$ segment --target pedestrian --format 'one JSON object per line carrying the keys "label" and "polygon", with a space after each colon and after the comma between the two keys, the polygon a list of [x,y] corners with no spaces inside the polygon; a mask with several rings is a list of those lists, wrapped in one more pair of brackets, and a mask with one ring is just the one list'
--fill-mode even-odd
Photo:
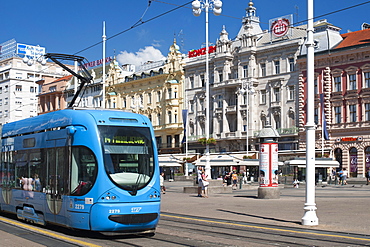
{"label": "pedestrian", "polygon": [[165,176],[163,172],[160,174],[160,185],[161,193],[165,194],[166,189],[164,185],[164,176]]}
{"label": "pedestrian", "polygon": [[348,170],[347,172],[346,168],[343,168],[342,179],[342,185],[347,185],[347,182],[346,182],[348,175]]}
{"label": "pedestrian", "polygon": [[247,180],[248,176],[247,171],[244,171],[243,174],[243,184],[247,184]]}
{"label": "pedestrian", "polygon": [[203,185],[202,180],[202,174],[203,170],[201,166],[198,167],[197,176],[198,192],[198,197],[202,197],[202,189]]}
{"label": "pedestrian", "polygon": [[343,169],[341,169],[338,173],[337,171],[337,176],[339,180],[339,183],[337,184],[342,184],[343,174]]}
{"label": "pedestrian", "polygon": [[296,178],[293,182],[293,187],[295,188],[299,188],[299,182]]}
{"label": "pedestrian", "polygon": [[332,181],[334,181],[336,177],[336,169],[334,168],[332,168],[331,175],[330,177]]}
{"label": "pedestrian", "polygon": [[208,189],[209,181],[207,180],[208,174],[207,176],[203,170],[202,172],[202,176],[201,174],[202,180],[202,188],[203,196],[201,197],[208,198]]}
{"label": "pedestrian", "polygon": [[367,180],[366,186],[367,185],[369,185],[370,177],[370,169],[369,167],[365,175]]}
{"label": "pedestrian", "polygon": [[236,171],[235,169],[231,175],[232,183],[232,189],[235,190],[237,189],[238,175],[236,172]]}

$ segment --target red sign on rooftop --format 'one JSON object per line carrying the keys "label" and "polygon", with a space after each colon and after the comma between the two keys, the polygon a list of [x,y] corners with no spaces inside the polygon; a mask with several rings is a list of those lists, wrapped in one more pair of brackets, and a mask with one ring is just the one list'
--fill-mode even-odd
{"label": "red sign on rooftop", "polygon": [[[206,47],[196,50],[192,50],[188,52],[188,56],[189,58],[204,55],[206,54]],[[216,46],[209,46],[208,54],[209,52],[209,54],[215,52],[216,50]]]}

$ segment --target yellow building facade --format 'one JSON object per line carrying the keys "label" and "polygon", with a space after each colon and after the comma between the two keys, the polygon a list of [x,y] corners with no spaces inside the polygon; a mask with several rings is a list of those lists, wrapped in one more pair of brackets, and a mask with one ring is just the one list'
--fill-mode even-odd
{"label": "yellow building facade", "polygon": [[150,119],[154,128],[159,153],[181,153],[181,144],[184,134],[184,127],[182,114],[184,103],[184,90],[183,86],[184,80],[183,59],[175,40],[169,51],[166,61],[149,62],[143,66],[141,70],[128,76],[122,76],[121,69],[115,60],[111,63],[106,83],[105,98],[106,108],[119,109],[133,112],[145,115]]}

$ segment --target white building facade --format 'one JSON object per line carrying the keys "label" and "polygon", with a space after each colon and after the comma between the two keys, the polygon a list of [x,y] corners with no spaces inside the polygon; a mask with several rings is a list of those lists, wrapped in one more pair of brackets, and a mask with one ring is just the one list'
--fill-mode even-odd
{"label": "white building facade", "polygon": [[[211,47],[209,56],[210,86],[210,135],[217,140],[216,145],[211,145],[211,152],[231,152],[248,151],[252,154],[257,152],[259,148],[256,136],[266,124],[270,124],[277,129],[281,137],[279,143],[279,149],[293,150],[298,148],[298,88],[299,74],[296,65],[296,59],[299,54],[306,32],[304,28],[292,28],[284,36],[276,37],[270,33],[261,29],[253,2],[249,2],[240,30],[235,40],[230,40],[225,26],[221,32],[215,48]],[[206,95],[204,82],[205,74],[205,55],[197,56],[197,52],[192,52],[185,65],[186,91],[189,114],[189,147],[197,152],[202,152],[204,148],[196,141],[200,138],[205,136],[205,114],[206,108],[204,104]]]}
{"label": "white building facade", "polygon": [[31,60],[32,62],[25,63],[24,55],[17,52],[21,49],[16,45],[20,45],[14,39],[1,44],[2,50],[0,58],[0,124],[3,124],[35,116],[38,114],[38,102],[39,86],[36,82],[42,79],[49,82],[58,78],[60,78],[69,74],[57,65],[53,63],[49,62],[42,64],[35,60]]}

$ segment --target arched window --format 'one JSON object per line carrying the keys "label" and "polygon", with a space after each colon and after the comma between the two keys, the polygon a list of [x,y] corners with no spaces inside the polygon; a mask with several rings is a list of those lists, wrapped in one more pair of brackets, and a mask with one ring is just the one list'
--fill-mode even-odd
{"label": "arched window", "polygon": [[358,158],[357,155],[358,155],[357,150],[355,147],[353,147],[349,150],[350,160],[350,176],[353,177],[357,177],[358,168],[357,159]]}
{"label": "arched window", "polygon": [[338,149],[335,149],[334,154],[335,160],[339,162],[339,169],[342,169],[342,150],[340,148],[336,148]]}

